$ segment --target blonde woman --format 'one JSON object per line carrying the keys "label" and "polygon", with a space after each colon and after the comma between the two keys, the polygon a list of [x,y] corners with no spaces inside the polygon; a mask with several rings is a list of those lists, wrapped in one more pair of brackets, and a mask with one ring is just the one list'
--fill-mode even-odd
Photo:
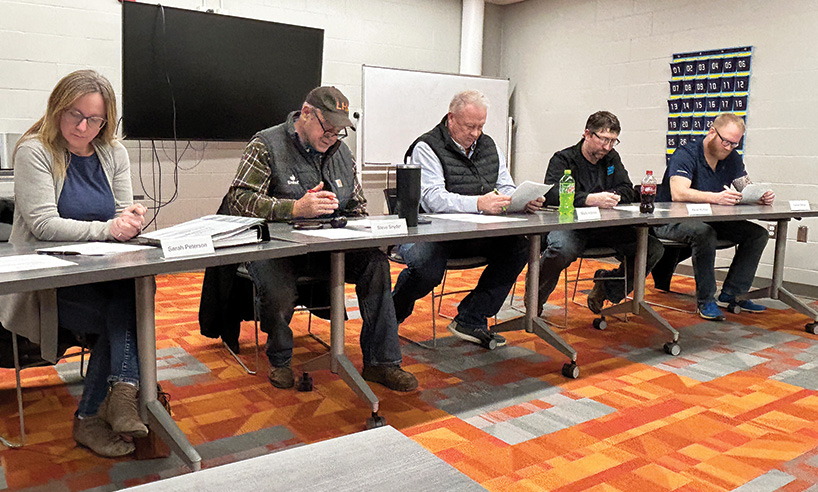
{"label": "blonde woman", "polygon": [[[81,69],[61,79],[50,95],[45,115],[24,134],[14,151],[15,215],[9,242],[17,246],[36,241],[127,241],[140,233],[146,208],[140,204],[133,204],[128,154],[114,136],[117,118],[115,94],[108,80],[94,71]],[[137,412],[139,373],[135,327],[136,317],[133,279],[4,296],[0,302],[0,319],[5,327],[41,345],[44,359],[56,361],[57,327],[94,339],[82,396],[74,419],[73,436],[76,442],[105,457],[125,456],[134,450],[133,437],[144,437],[148,431]]]}

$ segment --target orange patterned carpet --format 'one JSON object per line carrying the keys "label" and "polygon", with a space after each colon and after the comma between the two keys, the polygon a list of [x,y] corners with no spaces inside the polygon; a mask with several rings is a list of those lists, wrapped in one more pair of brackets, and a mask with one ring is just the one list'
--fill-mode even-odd
{"label": "orange patterned carpet", "polygon": [[[704,322],[696,316],[657,308],[681,334],[682,355],[672,358],[661,350],[668,337],[640,319],[610,320],[607,331],[592,328],[593,315],[583,306],[569,304],[569,328],[556,330],[579,351],[580,379],[565,379],[559,372],[566,358],[537,337],[523,332],[506,333],[510,344],[492,352],[449,338],[447,318],[437,317],[438,351],[404,343],[404,367],[418,376],[420,388],[402,395],[373,384],[387,422],[491,491],[773,491],[808,491],[818,480],[818,337],[804,333],[806,318],[772,300],[764,302],[772,309],[761,315],[728,315],[725,323]],[[314,373],[315,391],[273,390],[263,370],[255,377],[245,374],[218,341],[200,336],[197,321],[201,273],[159,276],[156,307],[159,379],[171,396],[173,417],[202,456],[206,467],[361,431],[369,410],[339,378],[327,371]],[[0,451],[0,490],[61,491],[108,491],[187,472],[177,458],[141,461],[101,459],[74,445],[70,426],[81,388],[76,359],[55,366],[22,371],[28,446]],[[15,441],[20,437],[13,370],[0,370],[0,435]],[[306,314],[295,315],[295,367],[326,350],[306,333]],[[402,334],[421,341],[431,338],[431,305],[426,298],[401,328]],[[348,286],[347,354],[360,368],[359,323],[353,289]],[[648,279],[648,299],[690,309],[694,303],[689,296],[654,292]],[[244,324],[241,357],[253,367],[253,323]],[[447,288],[473,286],[480,271],[453,272]],[[693,280],[676,276],[674,290],[693,292]],[[544,316],[561,322],[562,308],[548,305]],[[313,331],[327,335],[328,323],[313,320]],[[454,312],[456,299],[446,298],[442,312]],[[561,285],[550,300],[561,306]],[[582,270],[591,272],[601,264],[589,262]],[[503,309],[501,319],[514,315],[513,309]],[[522,276],[516,290],[522,292]]]}

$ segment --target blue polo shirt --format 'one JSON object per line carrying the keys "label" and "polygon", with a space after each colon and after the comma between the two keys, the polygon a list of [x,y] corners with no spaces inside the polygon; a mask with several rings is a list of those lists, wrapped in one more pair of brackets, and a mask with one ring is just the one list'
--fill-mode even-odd
{"label": "blue polo shirt", "polygon": [[657,194],[656,200],[662,202],[672,201],[670,186],[670,177],[675,176],[680,176],[691,180],[691,188],[696,190],[717,193],[723,190],[725,185],[730,186],[734,180],[747,174],[742,158],[735,149],[723,160],[718,161],[715,171],[706,163],[703,147],[703,138],[699,138],[678,149],[671,156]]}

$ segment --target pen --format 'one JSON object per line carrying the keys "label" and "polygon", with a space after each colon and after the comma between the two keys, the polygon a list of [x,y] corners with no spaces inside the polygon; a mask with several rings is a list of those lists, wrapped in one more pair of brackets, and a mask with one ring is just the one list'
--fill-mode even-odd
{"label": "pen", "polygon": [[724,191],[725,190],[729,191],[730,189],[728,185],[724,185],[723,189],[724,187]]}
{"label": "pen", "polygon": [[76,251],[43,251],[41,250],[36,253],[41,254],[56,256],[67,256],[80,255],[80,253]]}

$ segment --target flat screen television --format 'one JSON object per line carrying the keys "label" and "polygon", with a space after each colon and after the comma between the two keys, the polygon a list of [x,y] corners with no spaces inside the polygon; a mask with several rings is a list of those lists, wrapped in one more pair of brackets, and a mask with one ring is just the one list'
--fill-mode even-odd
{"label": "flat screen television", "polygon": [[122,89],[123,131],[127,139],[247,141],[258,131],[284,121],[288,113],[299,108],[310,90],[320,85],[324,31],[318,29],[135,2],[123,2],[122,25],[122,47],[123,85]]}

